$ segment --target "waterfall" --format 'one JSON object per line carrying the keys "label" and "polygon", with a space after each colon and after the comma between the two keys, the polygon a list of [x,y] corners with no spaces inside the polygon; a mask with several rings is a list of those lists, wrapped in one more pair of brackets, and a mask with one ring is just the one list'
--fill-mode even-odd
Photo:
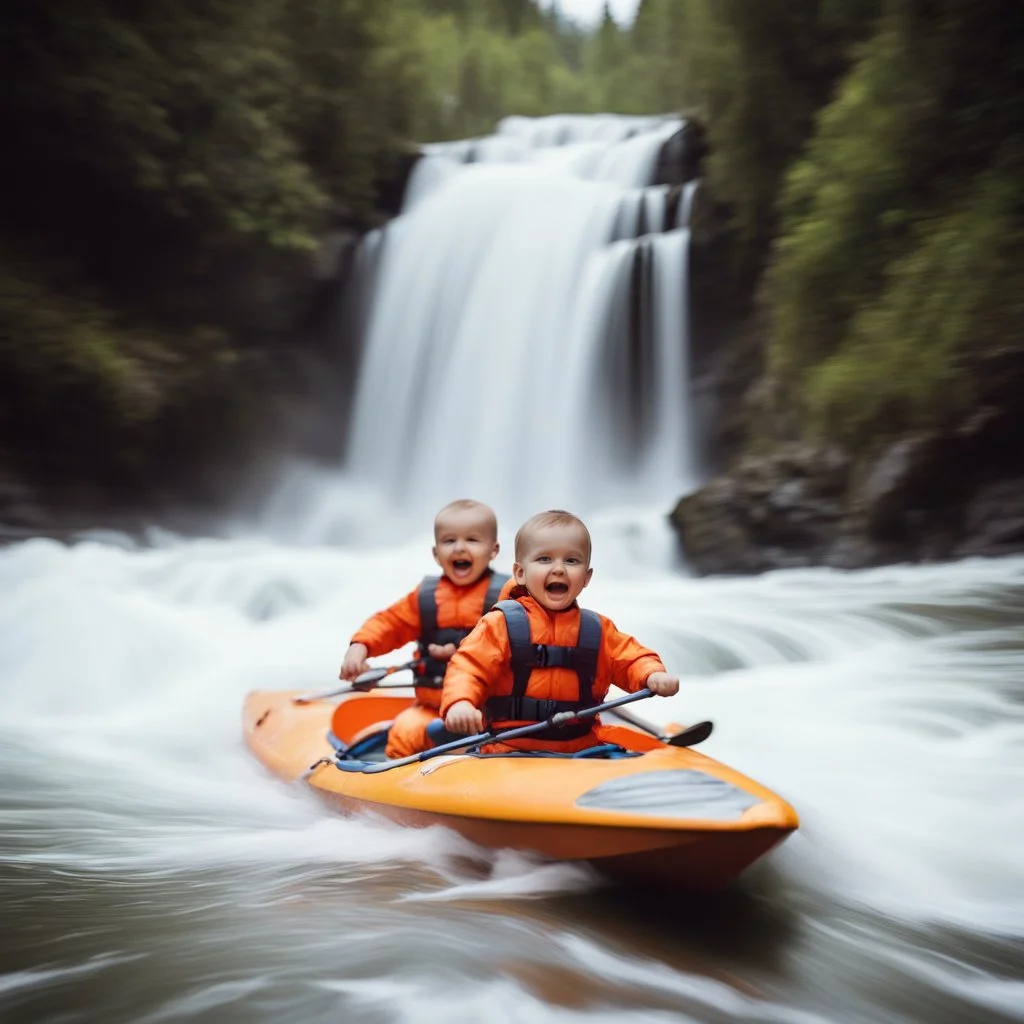
{"label": "waterfall", "polygon": [[653,183],[660,146],[682,126],[678,118],[601,116],[507,117],[491,137],[428,145],[409,182],[401,214],[363,243],[374,258],[359,261],[352,298],[365,310],[346,464],[351,477],[383,488],[390,502],[426,514],[456,495],[473,494],[519,516],[546,507],[668,506],[695,483],[688,392],[687,222],[693,184],[680,197]]}

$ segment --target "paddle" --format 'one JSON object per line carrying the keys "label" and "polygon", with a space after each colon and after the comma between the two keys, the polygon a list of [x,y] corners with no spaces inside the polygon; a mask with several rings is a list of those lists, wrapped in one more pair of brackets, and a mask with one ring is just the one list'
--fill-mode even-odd
{"label": "paddle", "polygon": [[419,659],[415,659],[406,663],[399,665],[371,669],[363,673],[350,682],[328,690],[308,693],[293,697],[293,703],[303,704],[351,692],[363,692],[377,688],[388,688],[409,687],[410,683],[395,684],[391,687],[378,686],[379,681],[396,672],[414,668],[421,663]]}
{"label": "paddle", "polygon": [[426,760],[449,752],[484,743],[500,742],[532,735],[553,728],[594,717],[604,711],[608,711],[625,704],[654,696],[653,692],[645,688],[637,692],[605,703],[576,712],[560,712],[541,722],[496,733],[486,732],[473,735],[402,758],[378,764],[364,765],[357,769],[364,773],[377,773]]}
{"label": "paddle", "polygon": [[709,721],[703,721],[685,728],[671,735],[666,733],[630,712],[619,709],[611,712],[617,717],[669,745],[677,747],[687,747],[701,743],[711,735],[713,728],[713,723]]}

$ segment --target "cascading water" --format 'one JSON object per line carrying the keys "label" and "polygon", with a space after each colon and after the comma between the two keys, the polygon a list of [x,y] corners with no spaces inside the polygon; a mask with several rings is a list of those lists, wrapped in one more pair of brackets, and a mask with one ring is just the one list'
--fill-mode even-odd
{"label": "cascading water", "polygon": [[509,118],[489,138],[430,146],[414,172],[402,214],[366,244],[379,252],[354,290],[374,296],[365,332],[347,465],[356,479],[386,484],[395,502],[415,505],[424,516],[456,494],[471,494],[489,501],[514,520],[542,507],[565,506],[585,511],[604,505],[668,505],[694,483],[687,378],[687,214],[692,187],[683,198],[652,182],[660,146],[682,126],[673,118],[567,117]]}
{"label": "cascading water", "polygon": [[[665,119],[559,118],[507,121],[495,137],[436,147],[411,184],[406,213],[361,252],[367,332],[347,469],[285,473],[258,525],[236,523],[231,538],[186,539],[153,532],[145,545],[105,532],[64,544],[40,538],[0,549],[0,1017],[4,1021],[259,1022],[629,1024],[742,1021],[781,1024],[1001,1024],[1024,1019],[1024,881],[1019,850],[1024,842],[1024,558],[840,573],[822,568],[735,579],[693,579],[650,557],[646,539],[696,472],[686,436],[685,229],[692,192],[646,186],[658,140],[677,126]],[[700,748],[780,792],[802,815],[800,830],[732,893],[709,904],[601,892],[587,871],[477,850],[444,830],[402,830],[365,817],[341,818],[265,773],[240,743],[240,706],[247,690],[329,686],[355,626],[431,570],[429,520],[438,503],[467,492],[498,506],[506,571],[517,514],[559,502],[586,512],[594,529],[596,573],[584,600],[657,649],[684,681],[679,697],[641,704],[652,722],[715,720],[715,734]]]}

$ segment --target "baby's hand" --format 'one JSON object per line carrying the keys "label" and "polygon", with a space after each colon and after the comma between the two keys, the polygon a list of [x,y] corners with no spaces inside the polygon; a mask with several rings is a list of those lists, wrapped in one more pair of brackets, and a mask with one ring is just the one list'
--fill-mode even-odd
{"label": "baby's hand", "polygon": [[654,694],[665,697],[674,695],[678,692],[679,686],[679,681],[678,677],[672,676],[665,672],[654,672],[648,678],[645,684]]}
{"label": "baby's hand", "polygon": [[366,660],[368,653],[367,647],[360,643],[352,643],[348,649],[339,672],[339,679],[352,680],[367,670]]}
{"label": "baby's hand", "polygon": [[440,661],[447,661],[453,656],[456,650],[456,646],[453,642],[444,645],[432,644],[428,644],[428,652],[431,657]]}
{"label": "baby's hand", "polygon": [[484,723],[482,713],[469,700],[460,700],[450,707],[445,718],[445,726],[448,731],[461,734],[473,734],[483,731]]}

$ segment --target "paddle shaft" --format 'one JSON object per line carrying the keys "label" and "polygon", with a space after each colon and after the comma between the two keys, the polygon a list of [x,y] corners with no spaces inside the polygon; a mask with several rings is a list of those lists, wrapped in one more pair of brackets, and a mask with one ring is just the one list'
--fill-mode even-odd
{"label": "paddle shaft", "polygon": [[[302,694],[292,699],[295,704],[303,704],[351,692],[364,692],[370,689],[391,687],[382,687],[375,685],[381,680],[394,673],[409,669],[413,669],[421,663],[418,658],[400,665],[370,669],[346,684],[328,690]],[[397,684],[403,686],[407,686],[415,684]]]}
{"label": "paddle shaft", "polygon": [[645,688],[631,694],[578,712],[561,712],[544,721],[496,733],[490,732],[476,734],[403,758],[367,766],[359,770],[365,773],[377,773],[420,762],[451,752],[484,743],[498,742],[527,737],[553,728],[594,717],[600,713],[623,705],[654,696],[651,690]]}
{"label": "paddle shaft", "polygon": [[623,709],[617,709],[612,712],[615,716],[641,730],[665,742],[669,738],[665,736],[660,729],[647,722],[630,712]]}
{"label": "paddle shaft", "polygon": [[657,727],[630,712],[623,709],[614,709],[612,714],[639,729],[651,735],[670,746],[681,747],[692,746],[702,742],[710,736],[714,725],[709,721],[703,721],[684,728],[674,734],[668,734]]}
{"label": "paddle shaft", "polygon": [[622,709],[615,709],[612,714],[639,729],[653,736],[668,745],[678,747],[692,746],[704,741],[711,735],[713,728],[713,723],[709,721],[702,721],[681,729],[677,732],[670,734],[647,722],[638,716]]}

